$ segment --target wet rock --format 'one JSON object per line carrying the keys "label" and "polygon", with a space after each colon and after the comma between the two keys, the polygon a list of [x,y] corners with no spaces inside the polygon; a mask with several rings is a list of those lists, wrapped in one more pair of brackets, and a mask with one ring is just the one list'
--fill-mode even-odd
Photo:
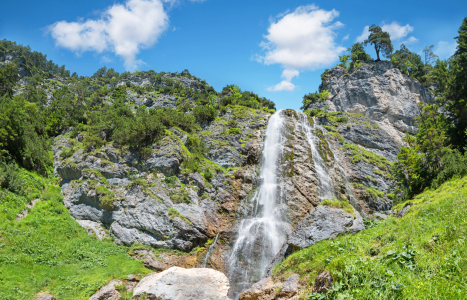
{"label": "wet rock", "polygon": [[313,293],[324,293],[326,294],[332,287],[333,278],[332,277],[330,273],[326,271],[325,271],[323,272],[322,272],[316,277],[315,282],[313,286]]}
{"label": "wet rock", "polygon": [[152,273],[143,278],[133,291],[133,297],[145,297],[149,299],[182,300],[194,300],[198,299],[213,300],[230,300],[227,296],[229,289],[229,283],[227,277],[223,274],[212,269],[201,268],[189,269],[185,269],[177,267],[173,267],[165,271],[158,273]]}
{"label": "wet rock", "polygon": [[343,233],[355,233],[364,229],[363,221],[358,212],[354,211],[355,216],[341,209],[328,207],[324,205],[320,205],[313,210],[309,215],[304,218],[297,228],[293,231],[288,240],[288,244],[294,248],[305,248],[310,246],[321,240],[334,238]]}
{"label": "wet rock", "polygon": [[119,300],[121,297],[120,293],[119,293],[115,287],[121,285],[123,285],[123,281],[119,279],[118,279],[110,281],[106,286],[103,287],[88,299],[91,300]]}
{"label": "wet rock", "polygon": [[280,285],[273,282],[271,277],[267,277],[269,278],[265,278],[254,284],[247,290],[243,292],[239,295],[239,300],[269,300],[274,299],[276,295],[275,293],[275,289],[280,287]]}

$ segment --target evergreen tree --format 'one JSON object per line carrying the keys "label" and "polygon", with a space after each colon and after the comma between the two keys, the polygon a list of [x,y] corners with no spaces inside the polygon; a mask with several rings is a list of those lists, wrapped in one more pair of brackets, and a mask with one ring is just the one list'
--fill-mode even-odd
{"label": "evergreen tree", "polygon": [[374,45],[377,56],[377,60],[375,61],[380,61],[380,55],[379,57],[380,52],[387,57],[392,53],[393,49],[389,33],[382,30],[380,26],[373,25],[369,27],[370,34],[366,40],[364,41],[364,45],[370,44]]}

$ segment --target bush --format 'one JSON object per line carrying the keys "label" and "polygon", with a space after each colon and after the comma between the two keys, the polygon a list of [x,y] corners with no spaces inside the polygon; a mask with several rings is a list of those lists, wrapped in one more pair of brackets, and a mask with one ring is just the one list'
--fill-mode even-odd
{"label": "bush", "polygon": [[14,193],[19,195],[23,194],[23,181],[20,175],[19,169],[17,165],[13,163],[8,163],[2,162],[0,165],[0,187]]}
{"label": "bush", "polygon": [[193,109],[193,114],[197,121],[207,121],[209,122],[213,120],[217,117],[217,112],[214,107],[210,106],[198,106]]}

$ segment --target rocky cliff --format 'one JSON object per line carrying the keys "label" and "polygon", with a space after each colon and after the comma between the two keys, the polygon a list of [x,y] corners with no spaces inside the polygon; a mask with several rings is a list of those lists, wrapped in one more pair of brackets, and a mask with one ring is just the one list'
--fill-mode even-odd
{"label": "rocky cliff", "polygon": [[376,121],[378,125],[392,137],[393,143],[399,146],[403,143],[403,137],[406,132],[413,134],[416,130],[415,119],[418,115],[418,102],[431,103],[434,99],[430,91],[415,79],[403,74],[388,61],[381,61],[362,65],[358,68],[350,71],[338,66],[328,71],[321,86],[321,90],[329,90],[327,101],[318,101],[311,108],[325,109],[330,112],[338,111],[358,114],[368,119]]}
{"label": "rocky cliff", "polygon": [[[129,148],[120,149],[110,144],[92,151],[84,149],[82,135],[74,135],[69,131],[56,138],[53,149],[55,174],[60,177],[65,204],[75,219],[90,232],[101,238],[109,236],[117,242],[128,246],[137,243],[157,248],[190,251],[196,247],[206,246],[188,265],[192,267],[205,265],[229,274],[228,260],[237,235],[239,221],[252,212],[250,202],[262,180],[259,176],[265,130],[271,112],[230,105],[227,112],[211,122],[202,124],[198,134],[208,147],[205,159],[200,162],[203,172],[192,172],[185,166],[192,156],[187,141],[188,133],[172,128],[164,138],[152,145],[150,153],[144,155]],[[275,262],[279,261],[299,245],[308,245],[324,238],[330,238],[342,232],[363,230],[362,218],[371,218],[392,208],[390,166],[402,144],[403,134],[416,132],[417,102],[432,102],[431,94],[416,81],[402,74],[385,61],[362,66],[351,74],[339,67],[333,68],[321,86],[330,92],[327,101],[312,103],[313,117],[291,110],[280,111],[286,121],[282,131],[285,138],[277,169],[281,181],[280,214],[288,227],[287,234],[294,239],[288,239]],[[169,95],[140,94],[129,90],[127,100],[131,106],[164,107],[175,107],[177,101]],[[327,224],[335,224],[319,234],[319,238],[309,237],[307,241],[299,239],[311,224],[316,224],[324,216],[329,217]],[[348,202],[356,211],[345,212],[338,208],[316,210],[325,200]],[[143,77],[134,76],[127,79],[135,86],[145,86],[149,81]],[[157,260],[154,252],[143,250],[137,257]],[[329,193],[322,194],[323,170],[328,178]],[[153,268],[161,270],[178,263],[159,257],[165,264]],[[199,82],[182,79],[180,83],[195,90]],[[205,176],[207,168],[212,171],[212,176]],[[361,221],[352,223],[352,216]]]}

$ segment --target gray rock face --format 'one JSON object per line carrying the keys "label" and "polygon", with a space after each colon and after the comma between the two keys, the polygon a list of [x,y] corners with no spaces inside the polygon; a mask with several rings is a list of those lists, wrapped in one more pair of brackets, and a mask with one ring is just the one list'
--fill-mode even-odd
{"label": "gray rock face", "polygon": [[326,79],[322,85],[322,90],[329,90],[328,101],[318,101],[312,108],[323,108],[327,106],[329,111],[339,111],[359,114],[367,118],[387,125],[385,129],[390,136],[394,134],[393,139],[401,145],[404,132],[415,133],[417,129],[415,123],[415,119],[418,115],[418,102],[432,103],[434,99],[430,91],[416,80],[403,74],[389,62],[382,61],[363,65],[350,74],[344,69],[340,67],[336,67],[330,70]]}
{"label": "gray rock face", "polygon": [[337,237],[340,234],[348,232],[351,233],[355,233],[364,229],[363,221],[358,212],[354,212],[356,217],[349,213],[348,213],[341,209],[328,207],[324,205],[320,205],[313,210],[309,215],[305,217],[299,225],[290,236],[288,240],[288,244],[296,248],[305,248],[310,246],[321,240],[333,238]]}
{"label": "gray rock face", "polygon": [[210,269],[205,268],[185,269],[177,267],[173,267],[160,273],[152,273],[143,278],[133,291],[133,297],[137,299],[144,297],[145,299],[186,300],[195,300],[199,299],[212,300],[230,300],[227,296],[229,289],[229,283],[227,278],[223,273]]}

